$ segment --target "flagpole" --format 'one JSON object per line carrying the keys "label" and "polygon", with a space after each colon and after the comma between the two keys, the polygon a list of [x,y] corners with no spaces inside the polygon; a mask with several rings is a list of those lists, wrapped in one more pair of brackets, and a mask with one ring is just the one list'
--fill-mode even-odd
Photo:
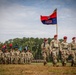
{"label": "flagpole", "polygon": [[58,25],[56,23],[56,33],[58,36]]}

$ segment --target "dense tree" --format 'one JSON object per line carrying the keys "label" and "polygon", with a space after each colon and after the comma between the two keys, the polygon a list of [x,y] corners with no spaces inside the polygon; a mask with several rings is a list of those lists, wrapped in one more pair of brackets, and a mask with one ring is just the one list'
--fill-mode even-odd
{"label": "dense tree", "polygon": [[[28,38],[24,37],[22,38],[18,38],[10,39],[7,41],[6,41],[3,43],[0,42],[0,48],[2,48],[2,45],[5,44],[6,44],[8,49],[9,49],[9,44],[12,43],[13,45],[13,49],[15,47],[19,48],[20,47],[22,47],[23,50],[27,45],[28,47],[28,49],[31,50],[32,54],[33,53],[35,59],[41,59],[42,58],[41,53],[41,45],[43,41],[44,38],[32,38],[34,37]],[[54,38],[48,38],[48,42],[50,43],[50,41]],[[62,39],[59,40],[62,41]],[[19,47],[17,47],[17,46],[18,46]]]}

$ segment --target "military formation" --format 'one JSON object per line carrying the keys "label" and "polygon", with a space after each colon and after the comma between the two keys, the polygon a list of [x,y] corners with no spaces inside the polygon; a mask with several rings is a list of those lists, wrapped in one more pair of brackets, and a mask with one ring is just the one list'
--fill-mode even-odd
{"label": "military formation", "polygon": [[76,37],[74,37],[72,38],[72,42],[70,43],[67,42],[67,37],[65,36],[64,35],[63,40],[61,43],[58,39],[58,35],[54,35],[54,38],[50,43],[49,45],[48,40],[47,38],[44,38],[44,40],[42,44],[41,43],[42,54],[44,62],[44,65],[46,65],[48,61],[48,58],[49,60],[51,55],[53,66],[59,66],[58,63],[60,60],[62,64],[62,66],[66,66],[67,62],[70,62],[71,63],[71,67],[72,66],[76,65]]}
{"label": "military formation", "polygon": [[2,50],[0,50],[0,64],[26,64],[26,63],[30,64],[33,59],[33,55],[30,50],[27,50],[26,53],[23,49],[21,52],[17,49],[16,50],[12,49],[9,51],[6,49],[5,48],[5,52],[2,52]]}
{"label": "military formation", "polygon": [[[67,41],[68,38],[65,36],[64,36],[62,41],[60,42],[58,39],[58,35],[54,35],[54,38],[50,41],[48,43],[48,39],[46,38],[44,38],[43,43],[41,45],[41,52],[43,59],[43,64],[46,65],[50,58],[52,61],[53,66],[59,66],[58,63],[59,62],[63,63],[62,64],[62,66],[66,66],[69,61],[71,64],[71,66],[75,66],[76,64],[76,37],[74,37],[73,36],[72,41],[73,42],[69,43]],[[29,49],[25,51],[26,50],[22,50],[20,51],[17,47],[16,49],[12,48],[12,44],[10,44],[10,50],[8,50],[4,44],[3,48],[2,46],[3,50],[0,49],[0,64],[26,64],[26,63],[30,64],[34,58],[32,53]]]}

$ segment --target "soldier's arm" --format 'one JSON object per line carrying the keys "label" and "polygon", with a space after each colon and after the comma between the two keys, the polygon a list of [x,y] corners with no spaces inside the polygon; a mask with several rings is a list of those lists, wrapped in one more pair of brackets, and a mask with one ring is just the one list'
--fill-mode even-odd
{"label": "soldier's arm", "polygon": [[50,49],[52,52],[54,42],[53,39],[50,43]]}
{"label": "soldier's arm", "polygon": [[45,50],[45,47],[43,46],[43,42],[41,45],[41,49],[44,50]]}
{"label": "soldier's arm", "polygon": [[71,50],[71,43],[69,43],[68,46],[68,50]]}

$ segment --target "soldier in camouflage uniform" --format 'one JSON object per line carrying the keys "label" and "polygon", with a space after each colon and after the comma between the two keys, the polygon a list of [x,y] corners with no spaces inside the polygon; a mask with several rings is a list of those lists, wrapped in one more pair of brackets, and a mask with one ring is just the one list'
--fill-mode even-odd
{"label": "soldier in camouflage uniform", "polygon": [[70,50],[71,62],[71,66],[75,66],[74,65],[76,62],[76,44],[75,40],[76,42],[76,37],[74,37],[73,36],[72,41],[70,44],[70,48],[71,52]]}
{"label": "soldier in camouflage uniform", "polygon": [[20,52],[17,48],[15,52],[15,56],[14,63],[16,64],[20,63],[19,62],[20,57],[19,56]]}
{"label": "soldier in camouflage uniform", "polygon": [[67,60],[69,56],[69,45],[67,41],[67,37],[65,36],[64,35],[63,40],[61,44],[61,56],[62,66],[66,66]]}
{"label": "soldier in camouflage uniform", "polygon": [[26,54],[26,58],[25,59],[26,63],[30,64],[33,58],[33,54],[29,51],[31,50],[27,50]]}
{"label": "soldier in camouflage uniform", "polygon": [[58,38],[58,35],[54,35],[54,39],[50,42],[50,48],[52,56],[53,66],[57,66],[57,63],[59,58],[58,58],[60,47],[60,41],[56,38]]}
{"label": "soldier in camouflage uniform", "polygon": [[2,57],[3,53],[1,49],[0,50],[0,64],[2,64]]}
{"label": "soldier in camouflage uniform", "polygon": [[20,54],[20,63],[23,64],[25,63],[25,57],[26,55],[24,50],[22,50]]}
{"label": "soldier in camouflage uniform", "polygon": [[15,57],[15,53],[14,49],[11,49],[10,54],[10,63],[13,64],[14,64]]}
{"label": "soldier in camouflage uniform", "polygon": [[10,53],[6,48],[4,55],[4,63],[6,64],[10,64]]}
{"label": "soldier in camouflage uniform", "polygon": [[49,59],[50,47],[48,43],[48,39],[46,38],[44,38],[44,42],[41,44],[42,54],[44,62],[44,66],[46,64]]}

